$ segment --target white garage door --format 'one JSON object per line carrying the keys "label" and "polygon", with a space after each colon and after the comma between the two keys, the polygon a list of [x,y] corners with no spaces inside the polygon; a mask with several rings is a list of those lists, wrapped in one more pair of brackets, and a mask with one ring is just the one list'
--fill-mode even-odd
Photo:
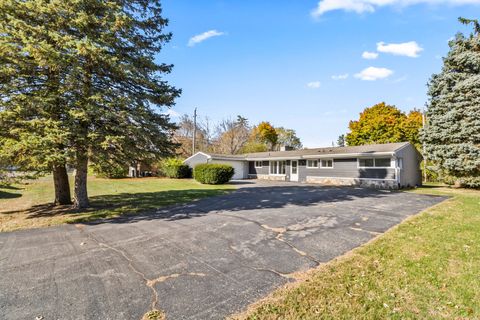
{"label": "white garage door", "polygon": [[211,163],[224,164],[231,165],[234,169],[234,175],[232,179],[236,180],[245,178],[246,162],[242,161],[236,161],[218,160],[212,160]]}

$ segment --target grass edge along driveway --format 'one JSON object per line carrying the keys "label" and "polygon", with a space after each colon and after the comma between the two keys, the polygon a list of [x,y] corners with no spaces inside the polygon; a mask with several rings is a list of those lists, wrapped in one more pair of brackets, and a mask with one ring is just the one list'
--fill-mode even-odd
{"label": "grass edge along driveway", "polygon": [[90,221],[106,218],[112,218],[124,215],[151,211],[162,207],[194,201],[202,198],[226,194],[235,188],[231,185],[203,185],[191,179],[134,178],[130,179],[102,179],[89,177],[88,185],[91,207],[80,212],[72,211],[69,206],[53,207],[51,203],[54,196],[52,177],[45,177],[25,184],[21,184],[8,187],[0,187],[0,232],[37,228],[69,223],[74,223]]}
{"label": "grass edge along driveway", "polygon": [[411,192],[451,196],[451,198],[412,217],[366,244],[332,261],[298,276],[298,281],[279,289],[269,296],[249,307],[244,313],[232,316],[232,319],[407,319],[480,319],[480,235],[480,191],[455,189],[443,187],[427,186]]}

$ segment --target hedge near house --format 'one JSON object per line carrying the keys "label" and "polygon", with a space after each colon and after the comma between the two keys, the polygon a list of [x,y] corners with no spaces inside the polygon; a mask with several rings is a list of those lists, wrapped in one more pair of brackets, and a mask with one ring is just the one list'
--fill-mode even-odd
{"label": "hedge near house", "polygon": [[228,182],[232,178],[234,174],[234,169],[231,165],[217,164],[200,164],[194,167],[194,178],[201,183],[206,184],[224,184]]}
{"label": "hedge near house", "polygon": [[170,159],[166,159],[161,163],[160,167],[162,172],[169,178],[182,179],[188,178],[191,178],[192,174],[192,171],[190,167],[182,162],[180,159],[176,158],[168,158]]}

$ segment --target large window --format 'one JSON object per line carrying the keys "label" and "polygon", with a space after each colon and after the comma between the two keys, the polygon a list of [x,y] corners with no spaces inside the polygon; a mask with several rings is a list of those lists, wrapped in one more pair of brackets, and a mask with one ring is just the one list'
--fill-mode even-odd
{"label": "large window", "polygon": [[391,167],[391,158],[360,158],[358,161],[358,165],[359,167],[370,168],[387,168]]}
{"label": "large window", "polygon": [[361,158],[363,159],[359,159],[359,166],[362,167],[374,167],[374,159],[372,158]]}
{"label": "large window", "polygon": [[318,160],[307,160],[307,165],[306,163],[307,168],[318,168]]}
{"label": "large window", "polygon": [[275,175],[285,175],[286,170],[285,169],[285,161],[270,161],[270,174]]}
{"label": "large window", "polygon": [[320,163],[320,167],[323,168],[333,168],[333,160],[331,159],[322,159]]}
{"label": "large window", "polygon": [[391,159],[389,158],[375,158],[375,167],[391,167]]}
{"label": "large window", "polygon": [[255,168],[262,168],[263,166],[263,161],[255,161]]}

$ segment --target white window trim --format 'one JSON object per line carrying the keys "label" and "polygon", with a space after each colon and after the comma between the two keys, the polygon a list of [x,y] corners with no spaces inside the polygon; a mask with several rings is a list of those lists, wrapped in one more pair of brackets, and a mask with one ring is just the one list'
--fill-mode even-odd
{"label": "white window trim", "polygon": [[336,177],[310,176],[306,176],[307,180],[309,178],[314,178],[331,179],[350,180],[366,180],[383,181],[397,181],[396,179],[388,178],[354,178],[340,177]]}
{"label": "white window trim", "polygon": [[[330,158],[326,159],[320,159],[319,162],[319,167],[322,169],[334,169],[334,160],[333,158]],[[323,161],[330,161],[328,160],[332,161],[332,166],[330,167],[323,167],[321,163]]]}
{"label": "white window trim", "polygon": [[[286,176],[286,171],[287,173],[286,166],[287,168],[286,161],[284,160],[271,160],[273,161],[269,161],[269,175],[272,176]],[[273,162],[277,162],[277,168],[279,168],[279,163],[283,161],[284,163],[285,161],[285,172],[284,174],[274,173],[271,172],[272,167],[271,164]]]}
{"label": "white window trim", "polygon": [[[257,161],[259,160],[255,161],[254,162],[254,167],[257,168],[263,168],[263,161]],[[260,166],[257,166],[257,162],[260,163]]]}
{"label": "white window trim", "polygon": [[[357,168],[362,169],[394,169],[393,165],[392,167],[392,162],[390,162],[390,166],[386,167],[385,166],[381,167],[376,166],[376,164],[375,157],[366,157],[362,158],[357,158]],[[364,167],[360,166],[360,159],[373,159],[374,163],[374,166],[372,167]]]}
{"label": "white window trim", "polygon": [[[317,159],[307,159],[306,162],[306,168],[309,169],[318,169],[320,164],[320,161]],[[309,161],[317,161],[317,166],[310,166],[308,165]]]}
{"label": "white window trim", "polygon": [[[290,166],[290,174],[293,175],[298,175],[299,173],[299,160],[291,160],[290,164],[289,168]],[[296,162],[296,167],[295,165],[296,173],[293,173],[293,168],[294,168],[292,164],[292,162]]]}

